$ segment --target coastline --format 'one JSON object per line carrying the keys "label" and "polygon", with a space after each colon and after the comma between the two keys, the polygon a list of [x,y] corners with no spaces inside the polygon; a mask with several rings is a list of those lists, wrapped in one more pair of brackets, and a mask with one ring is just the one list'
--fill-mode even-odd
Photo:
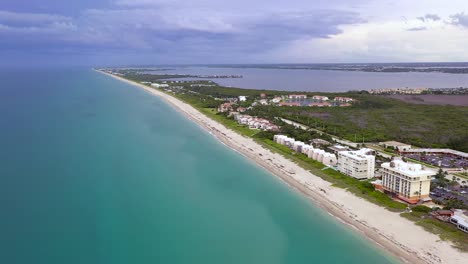
{"label": "coastline", "polygon": [[263,147],[250,138],[245,137],[227,128],[206,116],[188,104],[174,97],[152,88],[102,71],[97,71],[119,80],[138,87],[154,95],[159,96],[188,118],[207,130],[219,140],[229,147],[240,153],[264,168],[313,201],[318,206],[353,228],[377,245],[402,261],[408,263],[464,263],[468,257],[468,253],[463,253],[452,247],[449,242],[441,241],[439,237],[426,231],[421,227],[395,213],[373,204],[342,189],[331,186],[331,184],[312,174],[286,158]]}

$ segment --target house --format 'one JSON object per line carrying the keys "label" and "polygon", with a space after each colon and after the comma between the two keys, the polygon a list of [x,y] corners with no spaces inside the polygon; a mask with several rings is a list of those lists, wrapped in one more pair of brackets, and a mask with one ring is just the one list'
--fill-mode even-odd
{"label": "house", "polygon": [[235,120],[240,124],[247,125],[251,129],[259,129],[267,131],[279,131],[279,127],[268,120],[263,118],[254,117],[249,115],[239,115],[241,114],[234,116]]}
{"label": "house", "polygon": [[245,102],[247,100],[247,96],[239,96],[238,98],[240,102]]}
{"label": "house", "polygon": [[151,83],[152,88],[153,87],[160,88],[165,88],[170,86],[167,84],[152,83]]}
{"label": "house", "polygon": [[316,95],[311,98],[314,100],[323,101],[327,101],[330,99],[328,98],[329,97]]}
{"label": "house", "polygon": [[244,112],[248,110],[244,107],[238,107],[237,110],[238,112],[243,113]]}
{"label": "house", "polygon": [[448,222],[450,221],[450,219],[454,214],[455,213],[451,210],[438,210],[430,213],[431,216],[441,221]]}
{"label": "house", "polygon": [[339,171],[347,175],[357,179],[370,179],[374,177],[375,163],[375,156],[370,153],[374,153],[371,149],[364,148],[357,151],[341,151],[337,153],[338,157],[337,166]]}
{"label": "house", "polygon": [[232,103],[227,103],[229,102],[225,103],[224,103],[218,106],[218,112],[225,113],[223,112],[228,112],[233,110]]}
{"label": "house", "polygon": [[263,100],[264,99],[268,96],[264,93],[261,93],[260,96]]}
{"label": "house", "polygon": [[335,97],[334,99],[335,101],[348,103],[349,102],[353,102],[354,100],[353,98],[345,97]]}
{"label": "house", "polygon": [[258,101],[259,104],[264,105],[268,105],[269,104],[267,99],[262,99]]}
{"label": "house", "polygon": [[303,145],[307,145],[303,142],[299,141],[295,141],[293,145],[293,149],[294,151],[302,153],[302,148],[305,146]]}
{"label": "house", "polygon": [[282,98],[280,97],[275,97],[270,101],[273,103],[280,103],[282,100]]}
{"label": "house", "polygon": [[315,139],[314,139],[311,141],[313,146],[316,147],[320,147],[324,146],[331,145],[331,143],[325,140],[321,139],[317,139],[319,138]]}
{"label": "house", "polygon": [[314,148],[310,145],[306,144],[303,146],[302,147],[302,153],[306,155],[308,155],[308,154],[311,148],[312,149]]}
{"label": "house", "polygon": [[385,142],[381,142],[378,144],[382,146],[385,148],[392,148],[400,152],[406,151],[410,150],[412,146],[408,144],[403,143],[395,141],[387,141]]}
{"label": "house", "polygon": [[399,158],[395,158],[390,162],[386,162],[381,165],[382,185],[384,190],[395,195],[400,199],[409,203],[415,204],[422,200],[423,201],[429,199],[430,185],[432,177],[437,174],[437,171],[427,168],[420,164],[406,162]]}
{"label": "house", "polygon": [[303,94],[292,94],[288,95],[288,98],[292,100],[300,100],[307,99],[307,95]]}

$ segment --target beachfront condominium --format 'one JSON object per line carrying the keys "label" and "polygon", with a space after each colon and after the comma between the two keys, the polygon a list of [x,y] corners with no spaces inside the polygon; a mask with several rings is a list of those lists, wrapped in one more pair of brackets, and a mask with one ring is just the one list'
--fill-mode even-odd
{"label": "beachfront condominium", "polygon": [[336,154],[338,155],[337,166],[338,170],[344,174],[348,175],[357,179],[369,179],[374,177],[375,163],[375,156],[371,154],[374,152],[368,148],[364,148],[356,151],[341,151]]}
{"label": "beachfront condominium", "polygon": [[421,200],[424,201],[429,200],[430,185],[432,177],[437,173],[435,170],[427,168],[420,164],[406,162],[399,158],[396,158],[390,162],[383,163],[381,166],[382,182],[382,188],[386,191],[395,194],[400,199],[412,204],[417,203]]}

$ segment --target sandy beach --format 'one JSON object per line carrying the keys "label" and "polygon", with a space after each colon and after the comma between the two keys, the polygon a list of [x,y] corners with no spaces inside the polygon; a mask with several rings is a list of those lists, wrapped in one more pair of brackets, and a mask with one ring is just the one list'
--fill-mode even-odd
{"label": "sandy beach", "polygon": [[149,87],[105,72],[101,72],[119,80],[136,86],[162,98],[183,114],[210,132],[218,139],[231,148],[239,152],[266,169],[295,189],[310,198],[314,203],[356,230],[368,239],[374,242],[379,246],[405,263],[468,263],[468,253],[463,253],[452,247],[450,242],[440,240],[438,236],[426,231],[421,227],[395,213],[373,204],[342,189],[331,186],[331,184],[312,174],[286,158],[263,147],[251,139],[240,135],[209,118],[191,106],[167,94]]}

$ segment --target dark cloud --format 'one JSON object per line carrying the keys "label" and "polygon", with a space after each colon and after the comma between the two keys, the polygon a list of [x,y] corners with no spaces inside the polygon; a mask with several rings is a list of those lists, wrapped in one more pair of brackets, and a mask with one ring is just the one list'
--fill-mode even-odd
{"label": "dark cloud", "polygon": [[422,31],[427,30],[427,27],[422,26],[420,27],[415,27],[407,29],[407,31]]}
{"label": "dark cloud", "polygon": [[278,14],[273,14],[270,16],[262,18],[247,26],[253,31],[267,34],[260,34],[264,37],[272,36],[277,39],[287,39],[300,37],[327,38],[333,35],[343,33],[339,26],[353,24],[362,23],[366,22],[357,14],[352,12],[348,12],[332,10],[318,10],[310,12],[302,12]]}
{"label": "dark cloud", "polygon": [[437,21],[441,20],[441,19],[438,15],[434,14],[427,14],[424,16],[418,17],[416,18],[422,21],[422,22]]}
{"label": "dark cloud", "polygon": [[460,13],[450,16],[451,20],[450,23],[454,25],[465,27],[467,27],[468,29],[468,14],[463,13]]}
{"label": "dark cloud", "polygon": [[64,52],[87,53],[106,52],[110,50],[120,50],[124,53],[138,52],[159,55],[166,58],[173,58],[179,56],[191,57],[195,60],[202,60],[208,56],[230,56],[235,59],[243,55],[261,52],[276,48],[284,43],[304,38],[325,38],[342,33],[341,26],[365,22],[357,13],[337,10],[316,10],[296,12],[277,12],[269,14],[242,14],[237,12],[217,13],[207,10],[180,9],[176,12],[171,8],[158,7],[140,8],[126,7],[122,9],[88,9],[76,17],[68,17],[54,14],[22,13],[0,11],[0,48],[33,51],[51,53],[59,47]]}

